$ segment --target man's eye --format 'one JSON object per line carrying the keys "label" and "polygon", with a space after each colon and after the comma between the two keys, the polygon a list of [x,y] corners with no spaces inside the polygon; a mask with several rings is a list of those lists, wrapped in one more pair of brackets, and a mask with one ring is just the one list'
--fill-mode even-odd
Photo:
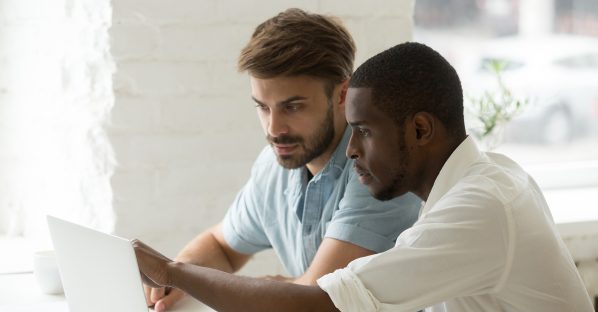
{"label": "man's eye", "polygon": [[300,109],[300,105],[296,104],[287,104],[285,107],[287,111],[294,112],[298,111]]}
{"label": "man's eye", "polygon": [[368,137],[370,135],[370,131],[367,129],[359,128],[358,131],[360,135],[364,137]]}
{"label": "man's eye", "polygon": [[262,111],[268,111],[269,109],[266,105],[260,104],[259,103],[255,105],[256,107],[257,108]]}

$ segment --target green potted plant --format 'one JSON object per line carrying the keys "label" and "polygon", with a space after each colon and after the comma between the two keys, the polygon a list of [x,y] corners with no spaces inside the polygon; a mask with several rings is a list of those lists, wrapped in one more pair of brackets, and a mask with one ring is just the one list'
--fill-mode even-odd
{"label": "green potted plant", "polygon": [[505,126],[516,116],[521,113],[524,108],[528,103],[528,99],[520,99],[514,96],[510,89],[505,84],[502,77],[502,71],[508,66],[506,62],[498,60],[491,60],[488,64],[488,70],[494,75],[497,89],[483,91],[481,95],[476,96],[466,95],[467,102],[465,106],[469,121],[471,122],[469,132],[485,150],[492,150],[502,143],[503,139]]}

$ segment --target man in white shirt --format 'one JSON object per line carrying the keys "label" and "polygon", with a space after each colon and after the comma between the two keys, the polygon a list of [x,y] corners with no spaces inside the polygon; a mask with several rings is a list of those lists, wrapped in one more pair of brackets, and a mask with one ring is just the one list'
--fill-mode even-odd
{"label": "man in white shirt", "polygon": [[346,154],[353,159],[361,181],[377,199],[387,200],[411,191],[425,201],[417,223],[399,236],[395,247],[389,251],[355,260],[345,267],[318,279],[319,287],[293,285],[238,277],[204,268],[173,262],[140,243],[136,241],[136,250],[143,275],[150,283],[180,288],[219,311],[414,311],[424,308],[428,311],[593,311],[592,305],[574,264],[556,230],[549,210],[540,190],[531,177],[512,161],[503,155],[481,152],[466,134],[463,119],[462,92],[458,76],[450,64],[435,51],[422,44],[404,43],[378,54],[359,67],[351,79],[347,96],[346,117],[353,130]]}

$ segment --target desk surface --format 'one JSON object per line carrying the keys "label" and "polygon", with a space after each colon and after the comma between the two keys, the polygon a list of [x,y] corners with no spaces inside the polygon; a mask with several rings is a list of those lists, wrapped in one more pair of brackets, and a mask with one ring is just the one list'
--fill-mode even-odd
{"label": "desk surface", "polygon": [[[68,312],[69,310],[64,295],[47,295],[42,293],[39,288],[32,273],[26,273],[24,274],[10,274],[0,275],[0,311],[21,312],[36,312],[40,311],[51,312]],[[181,302],[171,311],[186,312],[208,312],[213,310],[197,301],[191,298],[187,298]]]}

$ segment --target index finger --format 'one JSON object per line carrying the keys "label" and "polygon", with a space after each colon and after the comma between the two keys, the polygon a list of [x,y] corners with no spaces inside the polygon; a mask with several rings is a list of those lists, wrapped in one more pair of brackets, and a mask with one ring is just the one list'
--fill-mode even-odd
{"label": "index finger", "polygon": [[165,288],[153,288],[152,290],[151,288],[150,301],[151,301],[155,304],[157,302],[165,296]]}
{"label": "index finger", "polygon": [[151,299],[152,288],[145,284],[143,286],[145,295],[146,303],[148,307],[153,307],[153,306],[155,303],[156,302],[152,302]]}

